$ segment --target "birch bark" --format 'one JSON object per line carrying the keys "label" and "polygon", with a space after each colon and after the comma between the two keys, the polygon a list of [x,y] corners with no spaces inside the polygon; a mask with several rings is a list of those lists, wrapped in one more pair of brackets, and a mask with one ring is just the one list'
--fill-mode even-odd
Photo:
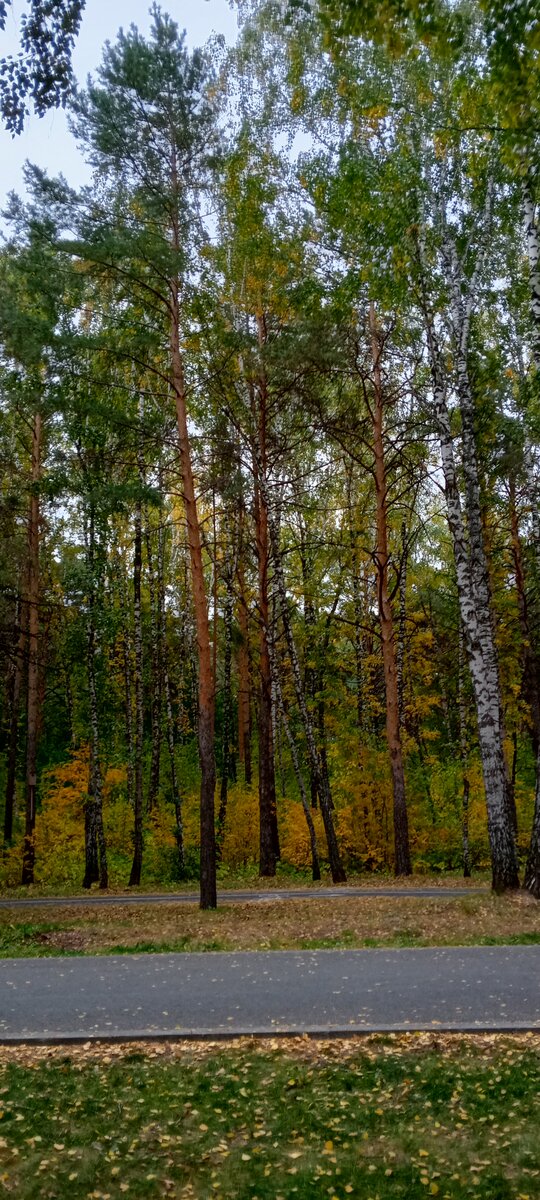
{"label": "birch bark", "polygon": [[470,414],[466,411],[469,397],[465,396],[465,455],[469,451],[471,456],[466,465],[468,496],[467,514],[472,518],[472,538],[477,540],[474,550],[470,549],[464,522],[446,390],[445,376],[434,328],[425,308],[426,328],[432,378],[433,409],[439,439],[444,480],[448,523],[452,538],[460,612],[474,692],[486,801],[492,864],[492,882],[494,890],[501,891],[518,887],[518,872],[515,842],[510,819],[508,796],[508,782],[501,731],[501,706],[497,664],[489,604],[489,592],[483,574],[485,567],[481,525],[476,516],[477,497],[479,493],[475,447],[471,443]]}

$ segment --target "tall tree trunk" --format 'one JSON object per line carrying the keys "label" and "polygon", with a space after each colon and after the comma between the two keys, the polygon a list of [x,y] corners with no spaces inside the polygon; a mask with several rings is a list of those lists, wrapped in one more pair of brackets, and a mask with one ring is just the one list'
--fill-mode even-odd
{"label": "tall tree trunk", "polygon": [[[239,757],[244,767],[244,778],[246,785],[251,785],[252,779],[251,740],[251,695],[250,672],[249,632],[248,610],[245,589],[245,579],[243,559],[243,546],[241,540],[237,573],[239,588],[238,616],[240,631],[240,644],[238,654],[238,733]],[[242,530],[239,537],[242,539]]]}
{"label": "tall tree trunk", "polygon": [[[529,167],[523,177],[522,183],[525,231],[529,267],[531,320],[533,335],[533,355],[537,373],[540,373],[540,237],[538,225],[538,207],[535,201],[532,169]],[[525,873],[524,887],[540,900],[540,745],[537,755],[535,801],[533,823]],[[540,565],[540,490],[536,473],[534,468],[528,435],[525,450],[528,479],[531,497],[532,519],[537,563]]]}
{"label": "tall tree trunk", "polygon": [[458,662],[458,708],[460,752],[462,769],[462,784],[463,788],[461,821],[462,825],[462,844],[463,874],[465,878],[470,878],[471,872],[469,830],[470,785],[469,772],[469,754],[467,730],[467,710],[465,698],[465,653],[463,629],[460,622],[459,635]]}
{"label": "tall tree trunk", "polygon": [[[256,545],[258,573],[259,670],[258,721],[259,755],[259,872],[262,877],[274,877],[279,856],[272,713],[272,681],[268,642],[270,615],[268,590],[269,552],[268,514],[265,499],[265,475],[267,467],[266,384],[264,378],[259,383],[257,400],[252,388],[252,406],[255,418],[257,445],[254,451],[254,498]],[[261,318],[259,322],[260,341],[264,341],[264,323]]]}
{"label": "tall tree trunk", "polygon": [[7,768],[3,840],[5,849],[11,844],[13,836],[13,823],[16,799],[16,783],[19,736],[19,715],[26,649],[26,604],[19,598],[17,602],[16,633],[18,633],[17,642],[10,672],[9,689],[9,718]]}
{"label": "tall tree trunk", "polygon": [[529,268],[530,300],[530,308],[533,337],[533,353],[536,366],[540,372],[540,235],[538,225],[538,212],[534,194],[534,180],[533,171],[530,166],[525,172],[522,178],[522,187],[524,227]]}
{"label": "tall tree trunk", "polygon": [[289,745],[293,767],[300,793],[301,801],[308,829],[312,866],[312,881],[319,881],[321,877],[320,865],[317,846],[316,833],[310,808],[307,797],[304,779],[301,768],[297,747],[290,726],[286,712],[276,659],[275,648],[272,646],[271,659],[271,664],[276,697],[281,717],[282,725]]}
{"label": "tall tree trunk", "polygon": [[334,826],[332,814],[333,805],[328,775],[324,772],[314,732],[312,720],[307,706],[299,660],[291,623],[279,541],[279,527],[269,508],[266,478],[261,474],[261,488],[266,511],[268,515],[268,525],[273,557],[275,581],[287,647],[292,671],[296,697],[305,733],[310,770],[315,777],[327,843],[329,862],[333,883],[346,882],[346,873],[342,862]]}
{"label": "tall tree trunk", "polygon": [[222,763],[217,842],[219,857],[221,857],[221,849],[224,833],[227,809],[228,790],[231,762],[231,738],[233,725],[232,700],[232,634],[234,599],[233,583],[235,570],[235,564],[228,562],[225,578],[224,633],[223,701],[222,706]]}
{"label": "tall tree trunk", "polygon": [[515,475],[511,472],[509,479],[511,543],[517,594],[519,619],[522,641],[523,691],[531,710],[534,752],[536,757],[540,748],[540,670],[533,649],[521,541],[516,503]]}
{"label": "tall tree trunk", "polygon": [[174,721],[172,705],[170,682],[165,648],[164,665],[164,685],[167,726],[167,744],[169,755],[171,783],[171,788],[175,813],[175,836],[177,845],[179,869],[181,874],[185,871],[185,856],[182,809],[182,802],[176,768],[175,753]]}
{"label": "tall tree trunk", "polygon": [[180,344],[180,307],[178,282],[174,279],[171,283],[172,296],[171,313],[171,351],[172,381],[176,403],[177,426],[180,450],[180,460],[190,559],[197,640],[199,673],[198,688],[198,741],[201,772],[200,807],[200,852],[201,856],[200,899],[201,908],[208,909],[217,907],[215,819],[214,814],[216,776],[214,750],[214,723],[215,683],[212,667],[212,654],[201,535],[194,484],[187,416],[187,401],[183,362]]}
{"label": "tall tree trunk", "polygon": [[404,876],[412,874],[400,724],[397,661],[393,618],[388,579],[389,553],[388,549],[387,486],[384,441],[384,396],[381,372],[381,358],[382,346],[378,331],[375,310],[373,304],[370,309],[370,330],[373,365],[373,435],[375,470],[377,543],[376,552],[376,562],[378,575],[378,602],[385,686],[386,712],[386,733],[390,757],[393,791],[395,869],[396,876]]}
{"label": "tall tree trunk", "polygon": [[40,510],[39,487],[41,476],[41,454],[42,422],[41,413],[35,412],[32,433],[31,478],[32,491],[29,506],[28,529],[28,674],[27,699],[26,795],[25,814],[25,831],[21,882],[24,886],[34,882],[35,849],[34,840],[37,794],[37,757],[39,690],[39,603],[40,569],[39,559],[40,541]]}
{"label": "tall tree trunk", "polygon": [[150,813],[157,804],[159,792],[161,756],[162,728],[161,716],[163,679],[162,663],[163,649],[163,617],[162,594],[154,564],[149,516],[146,511],[145,516],[145,538],[147,559],[150,609],[151,695],[151,756],[147,803],[147,808]]}
{"label": "tall tree trunk", "polygon": [[133,577],[134,619],[134,680],[135,702],[135,737],[134,741],[135,759],[134,786],[134,854],[128,886],[140,886],[143,855],[143,746],[144,724],[143,667],[143,650],[141,596],[142,556],[142,507],[140,498],[136,502],[134,528],[134,554]]}
{"label": "tall tree trunk", "polygon": [[[478,580],[478,547],[476,555],[476,571],[473,570],[464,524],[454,455],[453,438],[446,398],[443,370],[431,320],[427,317],[426,324],[432,376],[434,410],[440,445],[444,479],[448,522],[452,539],[461,618],[474,693],[487,809],[492,868],[492,885],[495,892],[515,888],[519,885],[515,842],[510,818],[508,798],[508,783],[500,721],[501,709],[499,684],[490,611],[485,608],[485,588],[479,596],[476,585]],[[475,457],[467,470],[474,470]]]}
{"label": "tall tree trunk", "polygon": [[134,805],[135,751],[133,731],[132,676],[132,654],[129,607],[126,596],[124,565],[119,563],[120,586],[120,600],[122,616],[122,659],[124,682],[124,698],[127,752],[127,799],[129,805]]}
{"label": "tall tree trunk", "polygon": [[407,612],[406,605],[408,560],[407,529],[406,522],[403,520],[401,530],[401,546],[402,552],[399,582],[399,623],[397,663],[398,697],[398,707],[400,728],[404,729],[405,719],[405,666],[406,644],[406,620]]}
{"label": "tall tree trunk", "polygon": [[540,751],[537,759],[535,801],[532,828],[524,879],[524,886],[535,898],[540,900]]}
{"label": "tall tree trunk", "polygon": [[[468,376],[467,357],[470,327],[482,254],[480,253],[472,278],[465,277],[455,246],[446,230],[444,249],[445,263],[453,296],[451,313],[455,347],[455,361],[462,425],[462,450],[468,537],[465,527],[454,452],[454,443],[446,392],[446,368],[427,297],[428,268],[423,258],[423,245],[418,241],[419,281],[432,381],[433,409],[440,447],[445,489],[447,516],[453,547],[460,612],[474,694],[487,812],[492,868],[492,888],[498,892],[519,887],[517,853],[511,818],[508,774],[505,760],[501,694],[482,531],[479,478],[474,427],[474,405]],[[484,230],[489,230],[492,188],[488,187]]]}
{"label": "tall tree trunk", "polygon": [[478,632],[481,640],[484,669],[491,691],[492,699],[497,701],[499,709],[498,724],[505,782],[504,787],[505,801],[514,841],[517,837],[517,815],[505,753],[505,728],[497,649],[495,643],[490,580],[484,538],[480,493],[480,479],[476,443],[474,416],[474,401],[469,374],[467,356],[462,347],[463,333],[456,354],[456,366],[462,430],[462,465],[465,487],[465,507],[467,523],[471,580],[477,607]]}
{"label": "tall tree trunk", "polygon": [[364,721],[363,682],[362,593],[362,584],[358,559],[358,544],[355,505],[353,497],[353,471],[352,464],[346,465],[347,479],[347,496],[349,541],[351,554],[351,569],[353,596],[354,637],[355,670],[356,678],[356,708],[358,739],[358,757],[360,769],[362,769],[363,746],[362,741],[362,736]]}
{"label": "tall tree trunk", "polygon": [[90,751],[88,797],[85,807],[85,873],[82,887],[88,889],[98,880],[101,888],[108,888],[108,873],[106,845],[103,822],[102,799],[102,777],[100,763],[100,748],[99,717],[96,672],[97,641],[96,634],[96,600],[98,588],[96,578],[95,533],[95,515],[91,504],[87,537],[87,568],[89,576],[88,614],[87,623],[87,667],[90,715]]}
{"label": "tall tree trunk", "polygon": [[[312,572],[313,568],[312,557],[307,542],[307,532],[302,519],[300,519],[300,554],[302,574],[304,613],[305,643],[304,662],[304,687],[309,709],[313,715],[317,710],[317,672],[314,660],[316,651],[315,642],[315,634],[316,614],[312,591]],[[310,785],[311,805],[313,809],[317,808],[318,799],[317,778],[310,769]],[[320,746],[321,760],[323,751]],[[324,770],[324,760],[322,764]]]}

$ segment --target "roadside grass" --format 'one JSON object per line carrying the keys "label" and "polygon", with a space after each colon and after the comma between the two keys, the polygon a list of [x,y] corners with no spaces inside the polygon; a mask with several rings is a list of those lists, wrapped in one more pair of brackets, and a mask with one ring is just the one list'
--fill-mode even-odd
{"label": "roadside grass", "polygon": [[4,1047],[0,1057],[0,1182],[6,1195],[22,1200],[111,1200],[167,1197],[226,1200],[383,1200],[437,1196],[444,1200],[530,1200],[540,1197],[540,1150],[538,1131],[540,1080],[540,1037],[476,1039],[423,1034],[340,1042],[303,1041],[162,1046],[149,1050],[143,1046],[39,1049]]}
{"label": "roadside grass", "polygon": [[49,956],[63,954],[105,954],[194,951],[295,950],[487,945],[540,945],[540,905],[525,894],[498,897],[487,892],[448,900],[402,897],[398,900],[384,897],[290,900],[226,904],[212,912],[202,912],[194,905],[154,905],[87,907],[70,907],[68,902],[47,910],[47,919],[41,921],[33,909],[0,910],[0,957]]}

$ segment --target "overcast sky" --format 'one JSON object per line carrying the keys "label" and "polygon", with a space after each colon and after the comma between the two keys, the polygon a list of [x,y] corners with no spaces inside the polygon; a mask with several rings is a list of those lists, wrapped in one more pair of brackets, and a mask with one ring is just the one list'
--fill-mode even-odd
{"label": "overcast sky", "polygon": [[[4,130],[0,129],[0,209],[4,207],[5,199],[10,190],[23,190],[22,169],[26,159],[45,168],[53,175],[62,172],[71,184],[77,185],[88,179],[88,174],[68,130],[65,114],[61,110],[51,112],[41,119],[30,117],[23,132],[13,139]],[[102,46],[106,40],[114,40],[119,28],[135,24],[143,32],[147,32],[150,25],[149,11],[151,0],[86,0],[86,7],[73,61],[77,78],[84,83],[89,72],[93,71],[100,62]],[[230,43],[236,36],[236,17],[227,0],[161,0],[161,7],[186,31],[189,44],[194,47],[203,44],[213,32],[222,33]],[[15,0],[9,9],[5,32],[0,34],[0,56],[16,52],[19,17],[25,6],[21,0]]]}

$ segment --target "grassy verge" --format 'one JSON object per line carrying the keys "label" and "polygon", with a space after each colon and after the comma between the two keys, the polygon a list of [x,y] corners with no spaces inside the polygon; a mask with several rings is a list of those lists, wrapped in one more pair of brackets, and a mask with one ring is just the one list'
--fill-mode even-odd
{"label": "grassy verge", "polygon": [[171,951],[344,948],[464,945],[540,944],[540,905],[525,895],[498,897],[486,892],[476,896],[461,896],[448,900],[403,897],[398,900],[381,897],[295,900],[224,905],[214,912],[202,912],[195,906],[143,905],[132,908],[112,905],[96,909],[63,905],[46,911],[47,920],[36,919],[34,910],[0,910],[0,957]]}
{"label": "grassy verge", "polygon": [[472,1039],[410,1035],[341,1043],[293,1041],[280,1047],[261,1045],[156,1047],[150,1054],[143,1049],[60,1051],[3,1051],[0,1066],[0,1099],[3,1103],[0,1143],[0,1185],[19,1200],[117,1200],[121,1197],[188,1197],[192,1200],[333,1200],[439,1196],[444,1200],[532,1200],[540,1195],[538,1100],[540,1089],[540,1037]]}

